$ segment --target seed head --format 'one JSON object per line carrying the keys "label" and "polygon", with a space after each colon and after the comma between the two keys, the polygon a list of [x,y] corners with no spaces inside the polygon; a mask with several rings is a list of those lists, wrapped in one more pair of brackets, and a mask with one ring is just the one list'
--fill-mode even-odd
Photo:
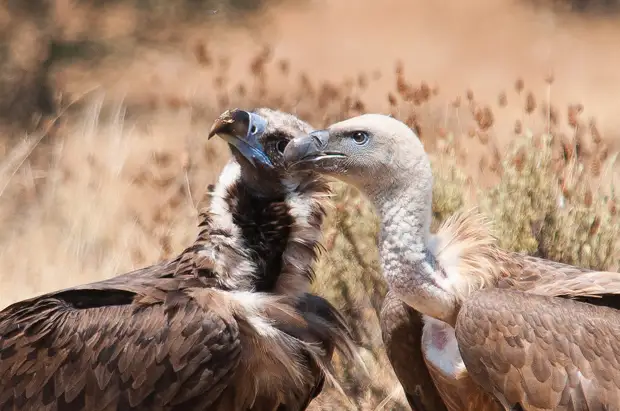
{"label": "seed head", "polygon": [[206,67],[210,66],[212,62],[212,59],[209,53],[205,44],[201,42],[196,45],[194,49],[194,53],[195,57],[199,64],[200,64]]}
{"label": "seed head", "polygon": [[388,94],[388,101],[391,107],[395,107],[397,104],[397,100],[395,96],[390,92]]}
{"label": "seed head", "polygon": [[528,92],[526,99],[525,110],[528,114],[530,114],[535,110],[537,106],[535,98],[532,92]]}
{"label": "seed head", "polygon": [[282,59],[280,60],[279,61],[279,68],[282,75],[287,76],[289,73],[290,69],[290,65],[288,60]]}
{"label": "seed head", "polygon": [[591,118],[589,122],[590,134],[592,135],[592,139],[594,143],[598,145],[602,142],[602,138],[600,133],[596,125],[595,119]]}
{"label": "seed head", "polygon": [[584,204],[588,207],[590,207],[592,205],[593,199],[592,193],[590,189],[587,189],[584,195]]}
{"label": "seed head", "polygon": [[524,82],[522,78],[518,78],[515,83],[515,88],[516,92],[520,94],[524,88]]}
{"label": "seed head", "polygon": [[514,129],[515,134],[521,134],[523,130],[522,122],[520,120],[516,120],[515,122]]}
{"label": "seed head", "polygon": [[617,213],[617,205],[616,200],[617,199],[613,198],[608,201],[608,207],[609,213],[613,216],[615,216]]}
{"label": "seed head", "polygon": [[506,107],[507,103],[507,97],[506,92],[503,92],[503,91],[499,94],[498,99],[498,103],[500,107]]}
{"label": "seed head", "polygon": [[590,227],[589,232],[589,236],[591,237],[595,235],[598,231],[600,227],[601,221],[599,217],[597,216],[596,216],[593,221]]}
{"label": "seed head", "polygon": [[513,165],[514,163],[515,168],[518,172],[522,171],[524,167],[526,158],[526,151],[524,147],[521,147],[518,151],[513,160]]}
{"label": "seed head", "polygon": [[488,130],[493,125],[494,121],[494,117],[491,109],[487,105],[483,108],[476,108],[474,114],[477,123],[481,130]]}
{"label": "seed head", "polygon": [[554,79],[554,74],[551,70],[545,77],[545,81],[547,84],[551,84],[553,83],[555,78]]}
{"label": "seed head", "polygon": [[581,111],[579,109],[577,105],[570,105],[568,109],[568,125],[573,128],[577,128],[579,124],[579,115]]}
{"label": "seed head", "polygon": [[601,175],[601,171],[602,167],[601,161],[599,157],[595,155],[592,159],[591,161],[591,165],[590,169],[593,176],[598,177]]}

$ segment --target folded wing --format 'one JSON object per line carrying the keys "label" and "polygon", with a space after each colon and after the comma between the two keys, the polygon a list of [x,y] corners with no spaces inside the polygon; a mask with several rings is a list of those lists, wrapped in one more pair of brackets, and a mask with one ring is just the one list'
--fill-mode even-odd
{"label": "folded wing", "polygon": [[532,407],[544,409],[591,411],[605,409],[614,409],[620,402],[620,313],[612,308],[587,304],[569,299],[540,296],[511,290],[488,289],[476,292],[463,306],[456,325],[456,335],[463,360],[471,377],[488,391],[494,393],[508,405],[521,404],[523,408]]}
{"label": "folded wing", "polygon": [[79,294],[70,290],[13,305],[5,311],[0,321],[0,386],[12,388],[1,390],[0,409],[59,409],[86,410],[121,409],[204,409],[218,404],[239,363],[241,348],[237,323],[233,318],[202,309],[193,298],[184,291],[168,292],[164,299],[144,298],[144,303],[132,304],[135,294],[117,289],[102,290],[80,290]]}

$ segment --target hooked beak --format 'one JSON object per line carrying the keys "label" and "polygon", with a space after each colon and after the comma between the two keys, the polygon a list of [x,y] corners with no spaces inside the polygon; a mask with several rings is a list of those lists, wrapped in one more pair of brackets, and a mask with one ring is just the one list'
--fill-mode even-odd
{"label": "hooked beak", "polygon": [[214,123],[207,138],[210,139],[216,134],[227,142],[234,148],[255,167],[257,162],[270,168],[274,167],[272,162],[265,153],[262,146],[258,140],[266,130],[267,122],[263,117],[253,113],[238,109],[231,110],[226,110]]}
{"label": "hooked beak", "polygon": [[286,147],[283,154],[285,162],[291,167],[300,168],[319,166],[319,162],[326,163],[322,160],[327,160],[345,158],[345,154],[338,152],[326,150],[329,140],[330,135],[328,130],[316,130],[304,136],[298,137],[290,141]]}

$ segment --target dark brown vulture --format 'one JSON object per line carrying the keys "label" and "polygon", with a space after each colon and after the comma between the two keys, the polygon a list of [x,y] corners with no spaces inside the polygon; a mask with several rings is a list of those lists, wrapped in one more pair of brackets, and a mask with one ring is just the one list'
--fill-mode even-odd
{"label": "dark brown vulture", "polygon": [[[394,297],[412,309],[404,311],[401,306],[384,307],[382,322],[384,336],[396,370],[407,391],[421,394],[410,399],[418,409],[430,411],[437,394],[423,391],[426,386],[416,373],[425,366],[448,410],[500,410],[505,409],[577,411],[620,410],[620,273],[594,271],[503,250],[491,234],[486,219],[474,210],[453,215],[433,235],[430,231],[432,208],[432,169],[422,143],[407,125],[389,116],[368,114],[343,121],[293,140],[285,150],[285,159],[295,170],[311,170],[335,177],[355,185],[373,202],[381,220],[379,244],[383,274]],[[403,341],[395,340],[394,331],[421,346],[422,355]],[[423,313],[422,322],[415,316]],[[403,365],[406,356],[411,363]]]}
{"label": "dark brown vulture", "polygon": [[339,312],[323,298],[308,293],[313,276],[311,267],[319,244],[324,211],[322,204],[329,186],[314,174],[306,172],[288,175],[283,167],[282,152],[290,139],[312,128],[292,115],[261,108],[252,112],[237,110],[224,113],[214,124],[210,136],[216,134],[227,140],[234,155],[216,184],[208,211],[202,214],[197,241],[174,259],[100,282],[78,286],[15,303],[0,312],[0,410],[74,411],[123,410],[300,411],[319,393],[330,370],[332,352],[337,348],[350,357],[354,349],[349,332]]}

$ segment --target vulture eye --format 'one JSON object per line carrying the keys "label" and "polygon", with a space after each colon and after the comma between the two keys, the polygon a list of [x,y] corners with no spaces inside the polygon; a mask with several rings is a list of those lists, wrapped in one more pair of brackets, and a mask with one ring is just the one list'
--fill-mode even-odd
{"label": "vulture eye", "polygon": [[276,147],[276,148],[280,154],[283,154],[285,149],[288,144],[288,140],[281,140],[277,142]]}
{"label": "vulture eye", "polygon": [[357,131],[352,134],[353,141],[354,140],[357,144],[361,145],[366,144],[369,139],[369,138],[368,134],[362,131]]}
{"label": "vulture eye", "polygon": [[257,131],[257,129],[256,125],[252,125],[250,129],[250,134],[254,135]]}

